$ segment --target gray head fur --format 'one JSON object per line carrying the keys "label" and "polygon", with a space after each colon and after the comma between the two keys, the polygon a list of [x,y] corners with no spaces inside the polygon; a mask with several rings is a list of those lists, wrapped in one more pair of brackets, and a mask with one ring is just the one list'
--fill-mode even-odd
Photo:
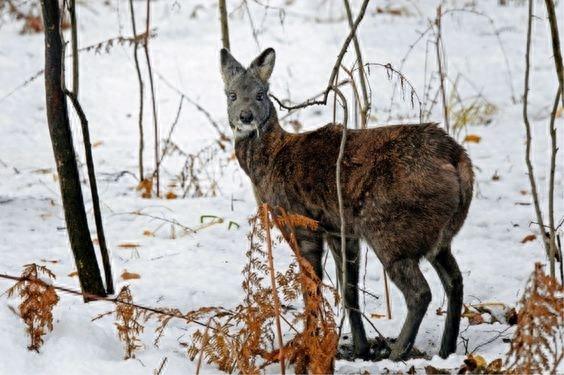
{"label": "gray head fur", "polygon": [[275,51],[271,48],[264,50],[246,69],[224,48],[220,53],[221,71],[227,98],[229,122],[235,136],[235,140],[243,138],[255,132],[260,132],[261,127],[265,124],[271,113],[272,105],[268,97],[268,81],[274,68],[275,58]]}

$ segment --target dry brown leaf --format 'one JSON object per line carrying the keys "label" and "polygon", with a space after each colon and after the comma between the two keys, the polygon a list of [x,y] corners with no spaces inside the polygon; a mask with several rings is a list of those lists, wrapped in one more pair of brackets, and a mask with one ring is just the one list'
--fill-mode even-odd
{"label": "dry brown leaf", "polygon": [[477,367],[480,368],[484,368],[487,364],[486,360],[480,355],[475,355],[473,356],[476,362]]}
{"label": "dry brown leaf", "polygon": [[381,319],[386,317],[386,315],[385,314],[373,313],[369,316],[371,316],[371,318],[377,319]]}
{"label": "dry brown leaf", "polygon": [[177,197],[177,196],[174,192],[170,191],[166,193],[165,198],[170,200],[172,199],[176,199]]}
{"label": "dry brown leaf", "polygon": [[77,271],[73,271],[67,275],[70,277],[74,277],[78,275]]}
{"label": "dry brown leaf", "polygon": [[95,142],[92,145],[93,149],[94,148],[101,146],[104,142],[100,140]]}
{"label": "dry brown leaf", "polygon": [[41,262],[47,263],[51,263],[56,264],[60,262],[60,260],[55,259],[51,260],[45,259],[40,259]]}
{"label": "dry brown leaf", "polygon": [[481,136],[474,134],[469,134],[464,138],[464,142],[469,143],[480,143],[481,139]]}
{"label": "dry brown leaf", "polygon": [[480,312],[475,310],[474,308],[470,308],[466,305],[464,305],[464,310],[462,314],[462,317],[464,317],[468,318],[470,326],[471,325],[476,325],[483,324],[484,320]]}
{"label": "dry brown leaf", "polygon": [[136,189],[142,192],[141,196],[143,197],[141,198],[151,198],[152,196],[152,191],[153,183],[152,179],[145,179],[141,181],[140,181]]}
{"label": "dry brown leaf", "polygon": [[52,169],[50,168],[40,168],[32,171],[32,173],[39,174],[48,174],[52,173]]}
{"label": "dry brown leaf", "polygon": [[144,230],[143,233],[144,236],[151,237],[155,237],[155,233],[149,230]]}
{"label": "dry brown leaf", "polygon": [[484,319],[481,314],[477,313],[473,314],[468,316],[470,326],[471,325],[479,325],[484,323]]}
{"label": "dry brown leaf", "polygon": [[477,363],[475,359],[471,353],[464,361],[464,363],[466,366],[466,370],[470,372],[471,373],[475,371],[477,367]]}
{"label": "dry brown leaf", "polygon": [[129,249],[141,247],[140,246],[138,243],[125,242],[120,244],[119,243],[118,247],[123,248]]}
{"label": "dry brown leaf", "polygon": [[433,367],[435,366],[427,365],[429,366],[425,366],[425,373],[428,374],[449,374],[452,372],[449,370],[444,369]]}
{"label": "dry brown leaf", "polygon": [[534,241],[536,239],[536,235],[534,234],[528,234],[530,235],[526,235],[521,241],[522,244],[532,241]]}
{"label": "dry brown leaf", "polygon": [[123,270],[125,271],[121,274],[121,278],[124,280],[140,279],[140,274],[131,272],[126,271],[128,270]]}
{"label": "dry brown leaf", "polygon": [[512,325],[514,325],[518,323],[518,314],[515,308],[512,308],[505,313],[505,317],[507,324]]}
{"label": "dry brown leaf", "polygon": [[385,6],[387,7],[377,7],[375,11],[376,14],[387,14],[393,16],[408,16],[411,14],[410,13],[407,8],[403,7],[393,8],[389,6]]}
{"label": "dry brown leaf", "polygon": [[21,32],[22,34],[31,33],[38,33],[43,31],[43,22],[41,18],[42,17],[36,16],[27,15],[26,17],[24,26]]}
{"label": "dry brown leaf", "polygon": [[488,374],[491,374],[500,373],[502,369],[502,365],[503,363],[501,358],[497,358],[489,363],[486,368],[485,372]]}

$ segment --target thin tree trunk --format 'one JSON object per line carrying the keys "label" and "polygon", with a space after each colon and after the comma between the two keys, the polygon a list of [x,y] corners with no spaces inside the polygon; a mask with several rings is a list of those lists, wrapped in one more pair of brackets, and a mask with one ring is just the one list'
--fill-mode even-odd
{"label": "thin tree trunk", "polygon": [[228,18],[226,6],[226,0],[219,0],[219,5],[218,3],[220,16],[221,32],[222,44],[223,48],[230,50],[230,43],[228,23]]}
{"label": "thin tree trunk", "polygon": [[556,14],[555,9],[555,5],[553,0],[545,0],[550,27],[551,31],[552,41],[552,45],[556,70],[557,75],[559,83],[559,87],[561,92],[562,105],[564,106],[564,71],[563,62],[560,44],[559,33]]}
{"label": "thin tree trunk", "polygon": [[341,267],[342,267],[340,284],[341,283],[343,311],[345,315],[348,311],[348,307],[346,304],[345,292],[348,287],[347,262],[348,262],[346,254],[346,223],[344,209],[344,199],[342,191],[342,167],[346,145],[347,136],[348,110],[346,99],[340,90],[336,86],[331,86],[331,88],[339,98],[341,100],[343,109],[343,116],[342,133],[340,145],[336,163],[336,182],[338,205],[339,209],[340,225]]}
{"label": "thin tree trunk", "polygon": [[73,74],[72,91],[74,95],[78,98],[79,85],[79,64],[77,32],[77,28],[76,11],[75,0],[69,0],[69,11],[71,23],[71,39],[73,59]]}
{"label": "thin tree trunk", "polygon": [[[370,100],[367,87],[366,80],[365,69],[360,47],[360,46],[356,32],[353,37],[353,43],[357,59],[358,70],[359,78],[361,85],[362,96],[363,102],[361,110],[361,128],[366,128],[368,121],[368,114],[370,107]],[[346,10],[349,27],[352,28],[354,23],[351,9],[350,5],[349,0],[344,0],[345,10]]]}
{"label": "thin tree trunk", "polygon": [[146,5],[146,32],[143,46],[148,70],[152,105],[154,132],[154,152],[155,164],[156,190],[157,197],[160,197],[160,170],[159,159],[160,161],[159,152],[159,136],[156,105],[154,83],[151,63],[150,59],[148,46],[150,29],[150,0],[147,0]]}
{"label": "thin tree trunk", "polygon": [[97,234],[105,276],[106,286],[106,292],[113,295],[114,289],[109,254],[106,243],[100,206],[94,165],[89,130],[88,122],[84,112],[78,100],[79,74],[78,48],[77,41],[77,26],[75,0],[71,0],[69,4],[69,10],[71,21],[72,49],[73,63],[73,92],[66,91],[77,113],[81,123],[87,168],[92,199],[93,209]]}
{"label": "thin tree trunk", "polygon": [[137,38],[138,38],[136,27],[135,15],[134,11],[133,0],[129,0],[130,11],[131,15],[132,30],[135,41],[133,46],[134,50],[134,59],[135,65],[139,86],[139,118],[138,122],[139,134],[139,150],[138,154],[139,162],[139,181],[143,181],[144,177],[144,162],[143,160],[144,144],[143,113],[144,109],[144,83],[142,77],[139,61],[138,53],[138,49],[139,43]]}
{"label": "thin tree trunk", "polygon": [[436,38],[436,52],[437,62],[439,73],[440,85],[440,89],[443,107],[443,114],[446,132],[449,133],[450,129],[448,109],[448,105],[446,97],[446,90],[444,82],[445,76],[443,62],[443,57],[441,54],[442,39],[441,32],[441,28],[442,8],[440,5],[437,9],[436,22],[437,31]]}
{"label": "thin tree trunk", "polygon": [[60,25],[60,14],[58,0],[41,0],[45,35],[45,82],[47,117],[51,141],[56,163],[65,218],[71,247],[75,260],[80,284],[83,292],[99,296],[106,296],[88,226],[72,138],[65,95],[63,91],[63,48]]}
{"label": "thin tree trunk", "polygon": [[[549,128],[549,132],[551,139],[550,177],[549,178],[548,206],[549,226],[549,231],[550,239],[549,237],[550,253],[549,257],[550,271],[550,275],[554,278],[556,273],[555,264],[557,253],[555,220],[554,215],[554,193],[555,181],[556,157],[558,149],[557,142],[557,132],[555,126],[555,121],[561,93],[561,88],[559,86],[555,99],[550,118]],[[559,260],[563,263],[563,258]]]}
{"label": "thin tree trunk", "polygon": [[536,181],[534,174],[534,170],[531,159],[531,143],[532,141],[531,128],[528,116],[528,97],[529,87],[530,65],[531,40],[532,30],[533,6],[533,0],[529,0],[528,11],[528,21],[526,42],[524,94],[523,97],[523,119],[526,131],[526,149],[525,158],[534,206],[536,216],[545,250],[548,258],[550,259],[550,246],[546,236],[546,234],[542,214],[540,206]]}

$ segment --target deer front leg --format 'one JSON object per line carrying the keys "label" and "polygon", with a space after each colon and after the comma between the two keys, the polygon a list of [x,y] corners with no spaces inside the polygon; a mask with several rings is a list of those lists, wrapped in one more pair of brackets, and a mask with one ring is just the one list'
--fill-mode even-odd
{"label": "deer front leg", "polygon": [[346,258],[347,262],[346,271],[346,288],[342,285],[342,268],[341,245],[341,238],[338,236],[330,235],[327,239],[327,244],[333,255],[337,267],[338,281],[344,300],[347,311],[353,339],[354,353],[356,357],[368,359],[370,355],[370,350],[362,319],[362,315],[359,308],[358,289],[360,261],[360,244],[358,239],[348,239],[346,242]]}
{"label": "deer front leg", "polygon": [[323,277],[322,258],[323,252],[323,239],[320,233],[307,230],[301,229],[296,231],[296,237],[301,253],[302,257],[310,263],[315,274],[319,279],[321,281]]}
{"label": "deer front leg", "polygon": [[[296,237],[300,250],[301,256],[311,265],[314,275],[310,275],[318,278],[318,282],[321,282],[323,275],[322,261],[323,249],[323,241],[322,236],[317,233],[308,230],[298,229],[296,232]],[[295,370],[297,374],[307,373],[307,364],[312,359],[305,357],[296,360],[296,366]],[[311,316],[311,314],[307,314],[305,324],[304,331],[308,332],[316,322],[319,317]],[[320,285],[317,285],[317,290],[313,291],[308,291],[306,287],[302,284],[302,291],[305,305],[307,306],[309,295],[311,293],[320,293]],[[308,275],[312,272],[308,270],[305,270],[300,266],[301,271],[307,275]]]}

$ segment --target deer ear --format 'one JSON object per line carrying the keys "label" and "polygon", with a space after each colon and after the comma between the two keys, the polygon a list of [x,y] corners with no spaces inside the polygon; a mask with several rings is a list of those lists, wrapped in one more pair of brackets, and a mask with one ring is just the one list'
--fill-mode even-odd
{"label": "deer ear", "polygon": [[272,73],[274,67],[275,61],[275,50],[272,48],[267,48],[252,62],[249,68],[254,70],[258,76],[262,81],[266,83],[270,77]]}
{"label": "deer ear", "polygon": [[220,52],[220,58],[221,72],[223,80],[226,85],[236,76],[244,71],[243,67],[230,53],[226,48],[222,48]]}

